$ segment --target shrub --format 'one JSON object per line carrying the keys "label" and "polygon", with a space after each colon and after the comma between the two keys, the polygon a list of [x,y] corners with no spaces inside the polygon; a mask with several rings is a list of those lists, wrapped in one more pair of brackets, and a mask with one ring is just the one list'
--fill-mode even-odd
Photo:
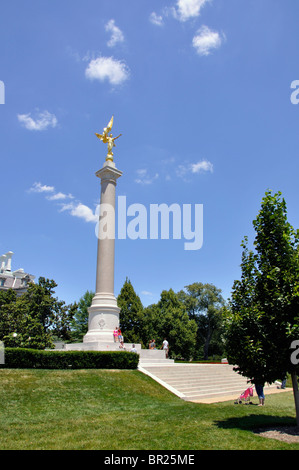
{"label": "shrub", "polygon": [[138,354],[125,351],[61,351],[39,350],[20,348],[5,348],[5,363],[0,365],[1,368],[25,368],[48,369],[136,369],[138,364],[139,358]]}

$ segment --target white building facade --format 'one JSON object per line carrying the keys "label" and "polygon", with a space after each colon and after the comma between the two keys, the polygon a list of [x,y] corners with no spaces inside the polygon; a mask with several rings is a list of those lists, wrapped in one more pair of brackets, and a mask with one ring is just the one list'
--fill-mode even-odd
{"label": "white building facade", "polygon": [[12,260],[13,252],[10,251],[0,257],[0,290],[5,291],[12,289],[16,292],[18,296],[26,292],[29,282],[34,282],[35,276],[24,272],[24,269],[18,269],[12,272]]}

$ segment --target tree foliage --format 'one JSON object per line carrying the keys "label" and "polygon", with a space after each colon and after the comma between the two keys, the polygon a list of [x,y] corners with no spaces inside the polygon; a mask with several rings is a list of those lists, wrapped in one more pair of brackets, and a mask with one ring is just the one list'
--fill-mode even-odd
{"label": "tree foliage", "polygon": [[221,294],[221,290],[214,285],[209,283],[204,284],[199,282],[197,282],[185,287],[185,290],[181,290],[178,294],[179,299],[183,302],[189,314],[189,318],[195,320],[197,327],[197,332],[196,349],[201,357],[201,352],[202,350],[204,359],[207,359],[213,346],[213,353],[220,354],[222,353],[222,342],[221,338],[223,319],[223,307],[225,302]]}
{"label": "tree foliage", "polygon": [[293,340],[299,338],[299,280],[298,235],[287,221],[286,204],[280,193],[273,195],[268,191],[262,202],[262,207],[257,217],[253,222],[256,233],[254,245],[255,251],[249,250],[247,236],[242,244],[243,249],[241,266],[242,272],[241,280],[235,281],[233,288],[231,304],[231,312],[227,318],[228,329],[227,336],[227,348],[230,358],[234,357],[240,369],[249,377],[271,382],[284,375],[286,371],[291,371],[293,367],[290,361],[290,346]]}
{"label": "tree foliage", "polygon": [[83,336],[87,333],[88,329],[88,320],[89,316],[88,309],[91,306],[92,300],[94,296],[94,292],[87,290],[83,296],[79,299],[71,324],[71,335],[72,341],[79,342],[83,341]]}
{"label": "tree foliage", "polygon": [[162,292],[159,302],[144,308],[139,297],[136,293],[130,280],[126,279],[124,284],[118,297],[118,305],[120,308],[120,325],[124,336],[125,342],[131,342],[140,343],[147,348],[150,341],[155,338],[157,347],[161,347],[164,337],[168,340],[172,357],[176,356],[188,358],[194,355],[195,349],[197,327],[195,321],[189,319],[186,308],[172,289]]}
{"label": "tree foliage", "polygon": [[296,373],[296,367],[290,360],[292,342],[299,339],[299,259],[298,255],[299,241],[299,232],[295,231],[287,220],[287,212],[285,200],[281,196],[280,192],[273,195],[271,191],[267,191],[262,201],[261,209],[253,223],[256,234],[253,251],[249,249],[247,236],[242,243],[241,279],[234,282],[230,309],[227,313],[226,349],[228,357],[231,363],[237,364],[239,372],[251,379],[256,383],[273,383],[276,379],[284,377],[287,372],[292,374]]}
{"label": "tree foliage", "polygon": [[143,317],[143,306],[139,297],[136,293],[134,289],[130,280],[127,277],[117,299],[117,303],[120,310],[120,326],[122,331],[125,336],[125,342],[139,343],[141,340],[141,332]]}
{"label": "tree foliage", "polygon": [[164,338],[168,339],[170,351],[170,356],[189,359],[195,355],[197,326],[195,321],[189,319],[187,311],[184,305],[179,299],[176,293],[171,289],[162,291],[159,302],[144,309],[144,327],[143,332],[144,338],[144,342],[148,343],[151,339],[155,339],[157,345],[162,345]]}
{"label": "tree foliage", "polygon": [[27,291],[18,298],[14,291],[1,292],[0,299],[0,339],[8,347],[23,347],[28,348],[43,349],[47,347],[53,347],[53,338],[58,337],[65,340],[70,338],[70,325],[76,306],[77,305],[65,305],[65,302],[61,301],[54,297],[56,284],[55,281],[40,277],[37,284],[30,283]]}

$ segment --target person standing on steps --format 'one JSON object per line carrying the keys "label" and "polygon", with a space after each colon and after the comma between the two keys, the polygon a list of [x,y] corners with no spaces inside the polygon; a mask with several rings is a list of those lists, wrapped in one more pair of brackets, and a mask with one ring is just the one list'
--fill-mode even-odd
{"label": "person standing on steps", "polygon": [[160,349],[162,349],[162,347],[165,352],[166,359],[167,357],[168,359],[169,349],[169,344],[166,338],[164,338],[164,340]]}

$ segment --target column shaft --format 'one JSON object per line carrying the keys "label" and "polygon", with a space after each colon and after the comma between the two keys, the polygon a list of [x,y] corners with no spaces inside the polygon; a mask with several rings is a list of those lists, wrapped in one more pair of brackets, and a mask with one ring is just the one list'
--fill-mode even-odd
{"label": "column shaft", "polygon": [[100,213],[105,217],[105,221],[107,224],[107,238],[100,239],[100,235],[98,238],[97,266],[96,287],[96,293],[107,293],[114,294],[114,269],[115,247],[115,238],[111,238],[111,234],[115,234],[115,191],[116,181],[112,179],[104,179],[101,184],[101,206],[104,207],[108,204],[112,210],[108,210],[105,214]]}
{"label": "column shaft", "polygon": [[89,320],[88,333],[83,337],[83,342],[94,342],[96,341],[109,343],[113,341],[113,331],[115,327],[119,325],[119,309],[117,305],[117,300],[114,294],[114,268],[115,246],[115,203],[116,181],[122,174],[115,166],[114,162],[106,161],[102,169],[95,174],[101,179],[101,198],[100,215],[106,223],[107,237],[103,236],[103,227],[101,227],[101,218],[99,225],[99,230],[101,236],[98,237],[97,262],[96,292],[89,310]]}

